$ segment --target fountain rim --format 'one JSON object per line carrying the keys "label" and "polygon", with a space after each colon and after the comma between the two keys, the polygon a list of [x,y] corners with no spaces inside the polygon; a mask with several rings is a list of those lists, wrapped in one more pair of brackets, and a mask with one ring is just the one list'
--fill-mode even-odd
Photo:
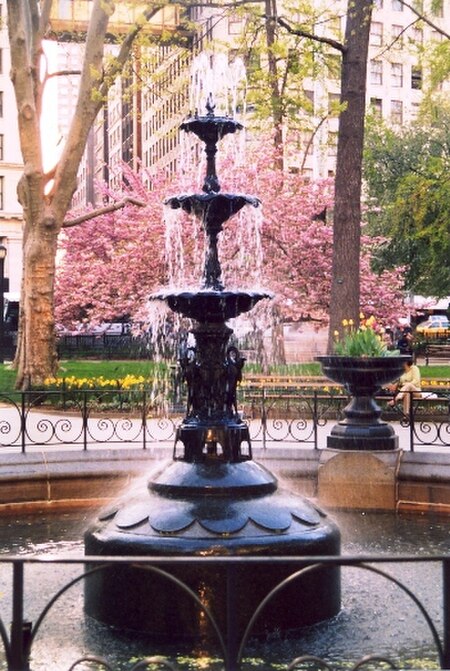
{"label": "fountain rim", "polygon": [[194,199],[201,203],[211,201],[218,201],[222,199],[231,201],[240,199],[244,199],[247,204],[252,205],[256,208],[260,206],[263,202],[257,197],[242,193],[226,193],[213,191],[206,193],[193,193],[195,194],[185,193],[167,197],[163,202],[164,205],[171,205],[175,209],[172,205],[178,201],[181,203],[189,199]]}

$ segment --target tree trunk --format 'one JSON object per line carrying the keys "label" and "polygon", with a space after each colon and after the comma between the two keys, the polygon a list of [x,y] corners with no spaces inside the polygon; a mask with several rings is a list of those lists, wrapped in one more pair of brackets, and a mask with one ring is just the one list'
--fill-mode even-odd
{"label": "tree trunk", "polygon": [[345,50],[343,54],[341,74],[341,102],[347,106],[340,116],[339,125],[335,190],[332,279],[330,303],[330,318],[328,350],[332,351],[335,331],[342,332],[342,321],[352,319],[355,325],[359,323],[360,301],[360,248],[362,157],[363,153],[366,83],[368,50],[372,7],[372,0],[359,0],[349,3],[345,37]]}
{"label": "tree trunk", "polygon": [[[283,144],[283,111],[282,96],[280,91],[279,76],[276,56],[274,52],[274,47],[276,39],[277,13],[277,9],[276,0],[265,0],[265,12],[266,16],[265,23],[268,64],[269,85],[271,98],[272,119],[274,130],[274,145],[278,150]],[[283,169],[283,158],[281,153],[276,162],[276,168]]]}
{"label": "tree trunk", "polygon": [[286,365],[286,355],[284,339],[284,331],[283,324],[278,307],[274,307],[272,313],[272,362],[276,365]]}
{"label": "tree trunk", "polygon": [[21,301],[21,314],[18,344],[15,362],[17,369],[16,388],[26,389],[32,386],[42,386],[46,378],[57,373],[56,343],[53,312],[53,299],[55,272],[55,262],[58,233],[56,227],[47,225],[44,220],[35,225],[29,228],[23,250],[24,257],[23,264],[24,271]]}
{"label": "tree trunk", "polygon": [[18,186],[18,198],[24,210],[23,269],[18,346],[14,363],[17,370],[16,387],[22,389],[41,386],[46,378],[56,373],[57,363],[53,308],[57,239],[77,185],[77,173],[90,129],[111,83],[122,70],[133,44],[144,24],[159,8],[149,4],[143,14],[125,37],[116,58],[110,61],[104,59],[105,37],[109,20],[114,10],[114,0],[93,0],[85,45],[85,52],[76,107],[67,139],[58,163],[50,174],[44,174],[41,148],[43,143],[40,127],[42,100],[46,77],[42,67],[42,41],[47,31],[51,1],[41,3],[37,0],[7,0],[8,29],[11,58],[11,76],[17,103],[20,144],[24,163],[24,172]]}

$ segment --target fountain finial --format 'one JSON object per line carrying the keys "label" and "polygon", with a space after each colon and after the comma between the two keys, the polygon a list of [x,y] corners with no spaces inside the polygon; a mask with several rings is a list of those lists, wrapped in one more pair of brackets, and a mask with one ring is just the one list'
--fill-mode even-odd
{"label": "fountain finial", "polygon": [[214,116],[214,112],[216,105],[215,105],[212,92],[210,92],[207,99],[206,105],[207,115],[211,117],[212,116]]}

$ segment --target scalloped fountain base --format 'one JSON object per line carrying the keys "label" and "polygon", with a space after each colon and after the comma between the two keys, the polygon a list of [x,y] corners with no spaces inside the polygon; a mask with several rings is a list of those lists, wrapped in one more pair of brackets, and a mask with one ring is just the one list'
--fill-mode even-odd
{"label": "scalloped fountain base", "polygon": [[[176,558],[194,555],[234,556],[237,560],[233,579],[238,601],[232,608],[233,628],[242,634],[252,614],[268,592],[292,572],[306,565],[308,556],[340,554],[340,533],[335,524],[308,500],[278,489],[276,478],[262,466],[252,461],[232,463],[212,459],[201,463],[175,461],[158,471],[149,481],[147,490],[125,500],[101,514],[85,538],[86,554],[98,556],[170,556]],[[214,632],[195,602],[166,578],[137,567],[118,567],[90,576],[86,585],[85,608],[87,613],[97,619],[120,629],[144,632],[148,637],[160,640],[210,642],[214,640]],[[262,635],[276,630],[286,632],[332,617],[340,610],[340,581],[339,568],[322,570],[286,587],[265,609],[255,625],[254,635]],[[199,570],[192,564],[174,564],[170,566],[170,573],[187,584],[212,611],[222,631],[227,631],[227,608],[230,604],[229,575],[225,566]],[[259,570],[238,561],[245,556],[293,556],[299,556],[299,564],[294,568],[264,563]]]}

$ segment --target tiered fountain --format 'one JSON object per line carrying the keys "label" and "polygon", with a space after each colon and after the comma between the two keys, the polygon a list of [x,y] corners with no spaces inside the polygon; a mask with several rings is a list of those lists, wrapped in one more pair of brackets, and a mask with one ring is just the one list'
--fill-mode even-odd
{"label": "tiered fountain", "polygon": [[[192,331],[196,345],[188,350],[181,364],[188,391],[187,413],[177,431],[173,459],[159,468],[150,478],[143,492],[129,493],[108,510],[102,512],[85,537],[85,550],[88,555],[151,556],[183,557],[197,555],[245,557],[295,556],[307,560],[308,556],[340,554],[340,534],[334,523],[310,501],[279,489],[276,478],[266,469],[253,461],[248,427],[237,412],[236,393],[244,362],[238,350],[227,343],[232,332],[225,322],[249,310],[259,301],[270,296],[266,292],[241,290],[227,291],[222,284],[217,239],[224,223],[246,205],[258,207],[258,199],[246,195],[221,193],[215,165],[217,143],[224,136],[241,128],[239,123],[228,117],[215,116],[213,103],[209,99],[206,116],[195,116],[181,125],[185,131],[194,133],[206,144],[207,170],[202,193],[169,198],[168,205],[194,214],[201,220],[206,238],[206,255],[201,288],[197,291],[163,291],[151,297],[167,302],[171,309],[198,322]],[[85,607],[88,614],[121,629],[140,630],[159,640],[207,640],[211,634],[197,605],[176,586],[165,578],[131,565],[96,573],[87,581]],[[264,610],[256,625],[255,633],[292,630],[335,615],[340,607],[340,582],[338,569],[326,568],[292,584]],[[242,632],[257,606],[267,593],[293,570],[286,566],[264,564],[261,570],[243,563],[238,568],[234,593],[239,595],[234,615],[235,625]],[[174,561],[169,571],[190,587],[211,610],[223,631],[227,631],[225,613],[229,594],[225,567],[215,565],[199,568],[193,564],[181,566]]]}

